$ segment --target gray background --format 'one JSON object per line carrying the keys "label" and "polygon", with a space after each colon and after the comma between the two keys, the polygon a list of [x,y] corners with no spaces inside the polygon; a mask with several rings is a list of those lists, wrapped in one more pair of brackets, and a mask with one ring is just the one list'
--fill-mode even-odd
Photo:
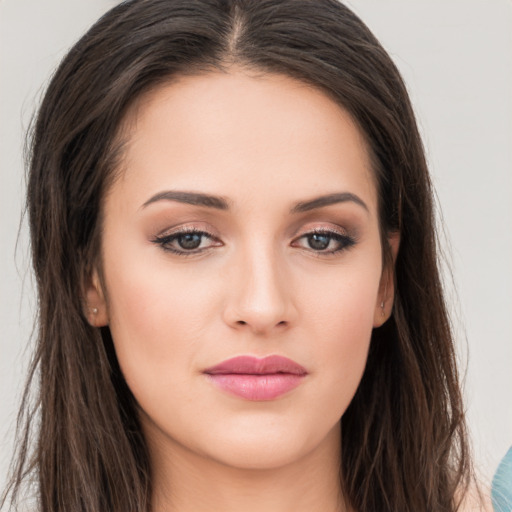
{"label": "gray background", "polygon": [[[466,371],[465,396],[477,463],[484,479],[490,479],[498,461],[512,443],[512,346],[510,323],[512,311],[512,0],[353,0],[348,3],[365,21],[389,51],[405,77],[416,109],[437,191],[444,225],[443,248],[454,278],[446,279],[461,362]],[[24,221],[17,241],[23,203],[24,177],[22,150],[25,130],[52,71],[70,46],[98,16],[118,2],[111,0],[0,0],[0,269],[0,323],[2,330],[0,345],[0,490],[4,483],[13,443],[12,433],[26,367],[35,300],[28,256],[26,225]]]}

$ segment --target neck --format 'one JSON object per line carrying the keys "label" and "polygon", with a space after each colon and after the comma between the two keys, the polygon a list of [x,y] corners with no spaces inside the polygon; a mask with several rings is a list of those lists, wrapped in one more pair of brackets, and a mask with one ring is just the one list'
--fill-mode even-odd
{"label": "neck", "polygon": [[325,441],[312,452],[299,459],[279,467],[267,468],[239,468],[226,465],[221,462],[199,455],[174,442],[158,443],[158,446],[150,446],[150,454],[153,470],[153,512],[229,512],[233,511],[302,512],[317,510],[328,512],[344,512],[349,509],[343,505],[340,480],[340,440],[339,425],[329,433]]}

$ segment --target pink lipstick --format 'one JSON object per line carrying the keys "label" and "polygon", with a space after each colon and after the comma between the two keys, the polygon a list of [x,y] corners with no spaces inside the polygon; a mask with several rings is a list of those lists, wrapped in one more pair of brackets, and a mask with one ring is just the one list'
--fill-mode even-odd
{"label": "pink lipstick", "polygon": [[283,356],[274,355],[262,359],[251,356],[240,356],[224,361],[219,364],[204,371],[210,381],[224,391],[248,400],[258,401],[273,400],[297,387],[308,372],[299,364]]}

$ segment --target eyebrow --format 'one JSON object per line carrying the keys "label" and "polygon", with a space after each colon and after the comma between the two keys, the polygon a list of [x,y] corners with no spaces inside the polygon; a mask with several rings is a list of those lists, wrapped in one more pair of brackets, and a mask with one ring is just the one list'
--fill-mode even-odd
{"label": "eyebrow", "polygon": [[369,212],[369,209],[365,202],[355,194],[348,192],[343,192],[341,193],[334,193],[322,196],[303,202],[299,202],[291,209],[291,213],[300,213],[327,206],[339,203],[352,202],[360,206]]}
{"label": "eyebrow", "polygon": [[163,200],[174,201],[194,205],[223,210],[229,209],[228,201],[224,198],[217,196],[209,195],[201,193],[180,191],[164,191],[156,194],[146,201],[142,206],[144,208],[155,202]]}
{"label": "eyebrow", "polygon": [[[170,190],[157,193],[145,202],[142,206],[144,208],[153,203],[164,200],[177,202],[221,210],[229,210],[229,201],[224,197],[195,192],[177,191]],[[317,197],[310,200],[296,203],[290,210],[292,214],[305,212],[339,203],[352,202],[360,206],[369,212],[368,208],[364,201],[355,194],[348,192],[334,193]]]}

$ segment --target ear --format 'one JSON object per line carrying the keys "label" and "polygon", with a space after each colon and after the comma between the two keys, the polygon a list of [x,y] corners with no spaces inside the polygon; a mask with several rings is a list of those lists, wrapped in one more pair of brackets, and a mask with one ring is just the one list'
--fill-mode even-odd
{"label": "ear", "polygon": [[379,286],[378,299],[375,307],[373,328],[379,327],[385,323],[390,317],[392,312],[395,292],[395,264],[399,248],[400,240],[400,235],[398,230],[390,233],[387,239],[389,254],[390,257],[384,257],[384,263]]}
{"label": "ear", "polygon": [[98,271],[94,268],[85,286],[85,315],[91,325],[95,327],[100,327],[108,325],[109,321],[106,301],[102,283]]}

